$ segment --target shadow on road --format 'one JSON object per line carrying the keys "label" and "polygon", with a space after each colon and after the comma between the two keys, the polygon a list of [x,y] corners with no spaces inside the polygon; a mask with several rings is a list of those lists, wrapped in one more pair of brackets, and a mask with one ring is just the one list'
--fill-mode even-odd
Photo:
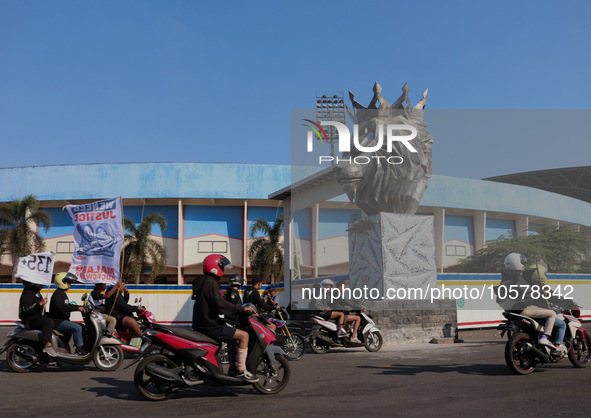
{"label": "shadow on road", "polygon": [[461,365],[457,364],[441,365],[425,365],[427,364],[414,365],[394,364],[389,366],[357,366],[361,369],[375,369],[377,374],[392,375],[418,375],[424,373],[455,373],[472,375],[491,376],[500,376],[513,375],[506,365],[496,364],[483,364]]}
{"label": "shadow on road", "polygon": [[[148,402],[137,391],[133,381],[119,379],[112,377],[94,377],[90,379],[96,382],[101,386],[90,386],[80,388],[86,391],[95,393],[97,397],[107,397],[120,400],[137,401],[139,400]],[[220,387],[198,386],[191,388],[184,388],[175,393],[172,398],[177,399],[200,397],[216,398],[227,397],[236,397],[240,394],[258,394],[251,386],[239,387]]]}

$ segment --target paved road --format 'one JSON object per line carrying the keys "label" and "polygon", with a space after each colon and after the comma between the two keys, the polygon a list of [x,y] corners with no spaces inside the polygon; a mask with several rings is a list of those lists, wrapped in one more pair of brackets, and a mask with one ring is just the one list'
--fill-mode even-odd
{"label": "paved road", "polygon": [[[110,373],[100,372],[92,366],[46,369],[27,374],[16,374],[8,368],[4,354],[0,362],[0,385],[3,401],[0,407],[0,416],[77,416],[92,415],[136,417],[189,416],[201,415],[206,416],[334,416],[524,416],[588,416],[591,406],[587,390],[591,385],[591,369],[574,369],[567,360],[555,365],[543,366],[530,376],[513,376],[503,361],[503,342],[492,330],[459,335],[467,341],[462,344],[428,344],[385,347],[378,353],[369,353],[362,349],[334,350],[324,355],[308,353],[298,362],[291,362],[292,378],[288,387],[280,394],[272,396],[261,395],[249,388],[202,387],[182,390],[171,400],[163,402],[149,402],[141,400],[132,383],[133,368]],[[4,344],[7,327],[0,327],[0,343]],[[126,359],[124,366],[133,360]]]}

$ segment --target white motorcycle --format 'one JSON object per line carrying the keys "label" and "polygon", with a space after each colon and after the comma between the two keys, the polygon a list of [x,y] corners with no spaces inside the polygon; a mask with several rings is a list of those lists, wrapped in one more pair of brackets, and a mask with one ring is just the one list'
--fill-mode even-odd
{"label": "white motorcycle", "polygon": [[316,354],[325,354],[330,348],[339,347],[364,347],[371,352],[376,352],[380,350],[383,344],[383,338],[370,315],[365,312],[365,308],[360,310],[350,312],[357,315],[361,318],[361,322],[357,334],[360,343],[350,341],[353,331],[351,326],[345,336],[339,336],[337,324],[333,321],[326,320],[314,314],[311,319],[315,323],[307,338],[310,347]]}

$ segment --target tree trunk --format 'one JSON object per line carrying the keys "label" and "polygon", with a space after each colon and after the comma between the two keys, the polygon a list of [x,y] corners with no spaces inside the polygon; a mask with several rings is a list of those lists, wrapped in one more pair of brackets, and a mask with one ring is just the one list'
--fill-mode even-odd
{"label": "tree trunk", "polygon": [[12,272],[11,283],[16,283],[16,276],[18,265],[18,260],[19,260],[18,256],[14,257],[16,256],[12,255],[12,265],[13,263]]}

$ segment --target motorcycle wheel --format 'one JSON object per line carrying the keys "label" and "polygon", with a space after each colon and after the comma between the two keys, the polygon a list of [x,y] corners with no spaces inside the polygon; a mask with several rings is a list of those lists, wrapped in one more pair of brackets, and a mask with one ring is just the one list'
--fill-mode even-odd
{"label": "motorcycle wheel", "polygon": [[171,398],[178,389],[178,386],[154,376],[150,376],[146,371],[147,366],[152,364],[172,369],[177,368],[177,366],[169,357],[159,354],[152,354],[143,359],[138,365],[134,374],[134,383],[137,390],[145,399],[152,401],[163,401]]}
{"label": "motorcycle wheel", "polygon": [[253,387],[259,392],[263,394],[276,394],[282,391],[288,383],[290,378],[290,370],[289,361],[282,355],[275,355],[274,373],[272,372],[270,366],[268,358],[262,357],[254,374],[259,377],[259,381],[257,383],[253,383]]}
{"label": "motorcycle wheel", "polygon": [[285,353],[285,357],[289,360],[293,361],[301,359],[305,351],[306,347],[306,343],[304,339],[301,335],[292,332],[291,336],[284,336],[281,343],[281,347]]}
{"label": "motorcycle wheel", "polygon": [[114,371],[118,369],[122,364],[124,360],[124,354],[122,348],[118,345],[104,345],[98,347],[95,352],[93,358],[94,365],[101,371]]}
{"label": "motorcycle wheel", "polygon": [[578,334],[572,341],[571,347],[568,353],[568,357],[570,362],[577,368],[582,368],[586,367],[589,363],[591,359],[591,347],[587,339],[583,338]]}
{"label": "motorcycle wheel", "polygon": [[36,350],[31,345],[23,344],[14,344],[8,348],[7,353],[7,361],[10,369],[18,373],[26,373],[30,372],[33,368],[33,363],[20,356],[16,351],[16,348],[19,347],[24,350],[32,354],[36,354]]}
{"label": "motorcycle wheel", "polygon": [[367,334],[364,341],[364,345],[367,350],[371,352],[376,352],[380,350],[383,344],[383,338],[380,332],[376,331],[372,331]]}
{"label": "motorcycle wheel", "polygon": [[526,375],[532,373],[536,367],[536,361],[530,357],[525,352],[525,347],[527,343],[532,343],[528,334],[519,331],[518,333],[514,333],[508,341],[505,347],[505,356],[506,364],[513,373],[521,375]]}
{"label": "motorcycle wheel", "polygon": [[324,354],[328,351],[330,347],[327,344],[319,342],[319,340],[315,337],[313,337],[309,339],[310,347],[314,353],[319,354]]}

